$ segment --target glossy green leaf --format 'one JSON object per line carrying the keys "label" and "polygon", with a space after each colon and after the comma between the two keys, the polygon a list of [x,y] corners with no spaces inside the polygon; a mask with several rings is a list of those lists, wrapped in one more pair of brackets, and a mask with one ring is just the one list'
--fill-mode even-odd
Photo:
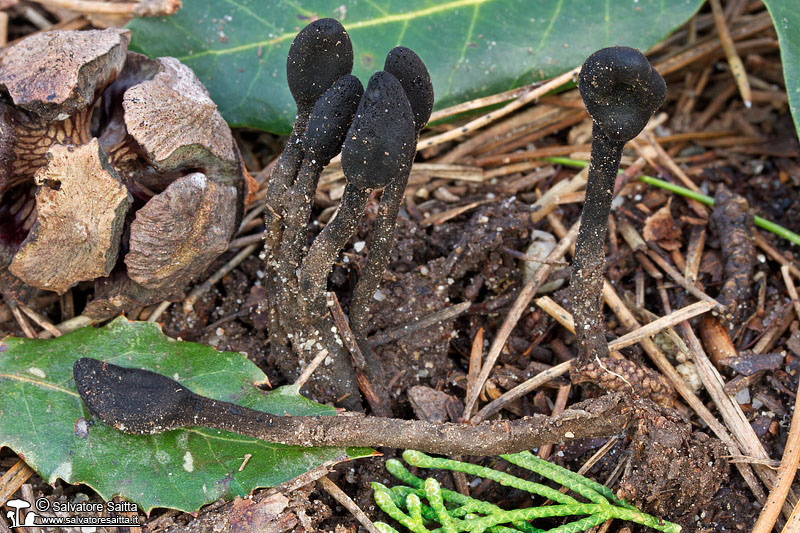
{"label": "glossy green leaf", "polygon": [[772,18],[778,37],[783,67],[784,79],[790,107],[798,135],[800,139],[800,6],[796,0],[763,0]]}
{"label": "glossy green leaf", "polygon": [[[107,500],[118,494],[148,512],[156,506],[191,512],[222,497],[245,496],[256,488],[279,485],[319,465],[370,455],[370,449],[304,448],[273,444],[231,433],[202,428],[189,428],[151,436],[127,435],[91,417],[77,394],[72,377],[73,363],[81,357],[91,357],[124,366],[144,368],[170,376],[199,394],[276,414],[309,415],[334,415],[335,409],[306,400],[292,386],[266,393],[257,388],[267,378],[255,365],[239,353],[219,352],[208,346],[166,338],[157,324],[119,319],[102,328],[85,328],[50,341],[6,337],[0,344],[0,446],[9,446],[51,484],[59,477],[69,483],[85,483]],[[246,454],[252,454],[244,470],[239,471]]]}
{"label": "glossy green leaf", "polygon": [[206,86],[230,125],[255,127],[281,133],[289,132],[296,109],[286,85],[285,64],[288,47],[297,32],[315,17],[339,18],[351,36],[355,55],[354,74],[365,82],[373,72],[382,68],[385,56],[392,47],[401,44],[415,50],[426,63],[432,75],[437,109],[558,75],[582,63],[587,56],[603,46],[625,45],[647,50],[694,14],[704,0],[607,0],[603,2],[579,0],[456,0],[436,2],[429,0],[347,0],[332,2],[325,0],[191,0],[173,17],[157,19],[136,19],[128,25],[133,32],[131,48],[151,56],[175,56],[192,68]]}

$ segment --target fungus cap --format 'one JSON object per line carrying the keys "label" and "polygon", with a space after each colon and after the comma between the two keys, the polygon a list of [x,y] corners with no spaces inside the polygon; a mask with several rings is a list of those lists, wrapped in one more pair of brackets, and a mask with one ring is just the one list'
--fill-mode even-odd
{"label": "fungus cap", "polygon": [[412,109],[401,84],[392,74],[380,70],[371,77],[360,103],[354,119],[348,131],[342,150],[342,168],[348,181],[359,189],[364,190],[382,188],[405,172],[415,149],[416,134]]}
{"label": "fungus cap", "polygon": [[364,91],[362,84],[355,76],[347,75],[341,78],[317,100],[312,110],[304,137],[304,146],[309,155],[316,160],[316,164],[325,165],[340,151],[349,127],[357,110],[359,103]]}
{"label": "fungus cap", "polygon": [[424,63],[418,55],[409,48],[399,46],[392,49],[387,56],[385,61],[384,70],[392,74],[402,85],[413,111],[416,130],[418,134],[429,120],[434,102],[434,93],[430,75]]}
{"label": "fungus cap", "polygon": [[310,23],[297,34],[290,47],[287,59],[287,80],[289,88],[300,112],[310,112],[314,104],[336,80],[351,72],[353,64],[353,50],[349,36],[343,26],[335,19],[323,18]]}
{"label": "fungus cap", "polygon": [[666,96],[666,85],[662,77],[652,66],[642,53],[635,49],[627,47],[608,47],[600,50],[591,55],[584,63],[579,76],[579,89],[587,109],[594,122],[610,139],[624,142],[632,139],[641,132],[650,118],[663,103]]}

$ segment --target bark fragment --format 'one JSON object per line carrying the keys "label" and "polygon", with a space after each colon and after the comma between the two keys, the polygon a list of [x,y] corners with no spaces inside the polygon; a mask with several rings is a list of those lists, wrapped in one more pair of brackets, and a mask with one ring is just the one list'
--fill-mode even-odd
{"label": "bark fragment", "polygon": [[27,283],[36,287],[62,293],[78,282],[108,275],[116,263],[125,215],[133,201],[114,169],[109,163],[95,138],[89,144],[82,146],[53,146],[48,152],[48,164],[36,173],[35,179],[39,188],[36,195],[37,219],[9,268],[12,273]]}
{"label": "bark fragment", "polygon": [[15,105],[47,121],[62,120],[91,105],[102,90],[115,79],[123,67],[130,38],[130,31],[120,29],[108,29],[78,32],[50,31],[32,35],[6,51],[0,61],[0,90],[8,93]]}
{"label": "bark fragment", "polygon": [[148,289],[178,289],[203,272],[217,256],[226,250],[234,230],[235,212],[227,207],[236,202],[237,193],[234,187],[215,183],[201,173],[193,173],[175,181],[138,211],[131,225],[130,248],[125,260],[130,278]]}
{"label": "bark fragment", "polygon": [[159,58],[159,72],[151,79],[138,84],[125,91],[123,102],[127,131],[144,150],[153,167],[159,172],[167,172],[180,168],[193,167],[201,169],[210,176],[219,170],[221,181],[229,185],[239,173],[238,155],[229,128],[206,90],[191,70],[174,58]]}

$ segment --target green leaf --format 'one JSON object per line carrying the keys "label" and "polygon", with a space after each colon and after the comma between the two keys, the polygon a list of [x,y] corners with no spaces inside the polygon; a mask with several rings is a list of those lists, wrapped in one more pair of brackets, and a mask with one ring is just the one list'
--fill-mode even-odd
{"label": "green leaf", "polygon": [[[268,443],[236,434],[202,428],[189,428],[152,436],[128,435],[92,418],[79,397],[71,374],[74,362],[81,357],[91,357],[124,366],[144,368],[169,376],[201,395],[277,414],[308,415],[334,415],[336,409],[315,403],[298,395],[295,388],[285,387],[266,394],[256,387],[267,379],[257,366],[237,352],[219,352],[208,346],[166,338],[157,324],[117,319],[103,328],[85,328],[49,341],[7,337],[0,342],[0,446],[9,446],[51,484],[59,477],[69,483],[85,483],[109,501],[116,494],[138,504],[146,513],[156,506],[191,512],[222,497],[245,496],[258,487],[276,486],[320,465],[371,455],[370,448],[301,448]],[[252,454],[244,469],[239,471],[246,454]],[[81,428],[83,420],[89,421],[88,434]]]}
{"label": "green leaf", "polygon": [[799,139],[800,137],[800,11],[796,0],[763,0],[771,16],[778,38],[783,66],[784,80],[790,106]]}
{"label": "green leaf", "polygon": [[225,118],[233,126],[249,126],[279,133],[289,132],[296,110],[286,84],[285,63],[290,40],[314,17],[332,17],[341,20],[352,38],[355,57],[354,74],[366,83],[371,73],[382,68],[386,53],[397,44],[412,48],[425,61],[431,73],[436,97],[436,109],[548,78],[577,66],[596,50],[609,45],[625,45],[647,50],[694,14],[704,0],[609,0],[589,3],[584,0],[454,0],[438,2],[427,0],[368,0],[356,2],[264,0],[192,0],[171,18],[133,20],[128,27],[133,31],[131,48],[151,56],[175,56],[192,68],[207,87]]}

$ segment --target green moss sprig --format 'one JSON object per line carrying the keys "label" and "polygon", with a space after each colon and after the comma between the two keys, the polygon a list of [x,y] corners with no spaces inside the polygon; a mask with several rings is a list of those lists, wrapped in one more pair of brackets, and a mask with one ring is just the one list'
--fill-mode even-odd
{"label": "green moss sprig", "polygon": [[[391,459],[386,462],[387,470],[400,481],[407,484],[389,488],[377,482],[372,483],[376,503],[389,516],[414,533],[453,533],[464,531],[479,533],[486,531],[493,533],[575,533],[586,530],[613,518],[634,522],[666,533],[679,533],[682,527],[642,512],[623,500],[616,497],[610,489],[596,482],[541,459],[529,452],[501,455],[506,460],[568,488],[591,503],[583,503],[570,496],[538,483],[531,482],[506,473],[477,465],[443,458],[435,458],[418,451],[408,450],[403,453],[403,459],[412,466],[455,471],[490,479],[503,485],[546,497],[554,501],[556,505],[530,507],[525,509],[505,510],[493,504],[481,501],[441,487],[434,478],[422,479],[415,476],[398,460]],[[554,528],[544,530],[534,526],[530,522],[539,518],[582,516],[586,516]],[[383,522],[375,522],[378,529],[385,533],[398,533],[395,529]]]}

